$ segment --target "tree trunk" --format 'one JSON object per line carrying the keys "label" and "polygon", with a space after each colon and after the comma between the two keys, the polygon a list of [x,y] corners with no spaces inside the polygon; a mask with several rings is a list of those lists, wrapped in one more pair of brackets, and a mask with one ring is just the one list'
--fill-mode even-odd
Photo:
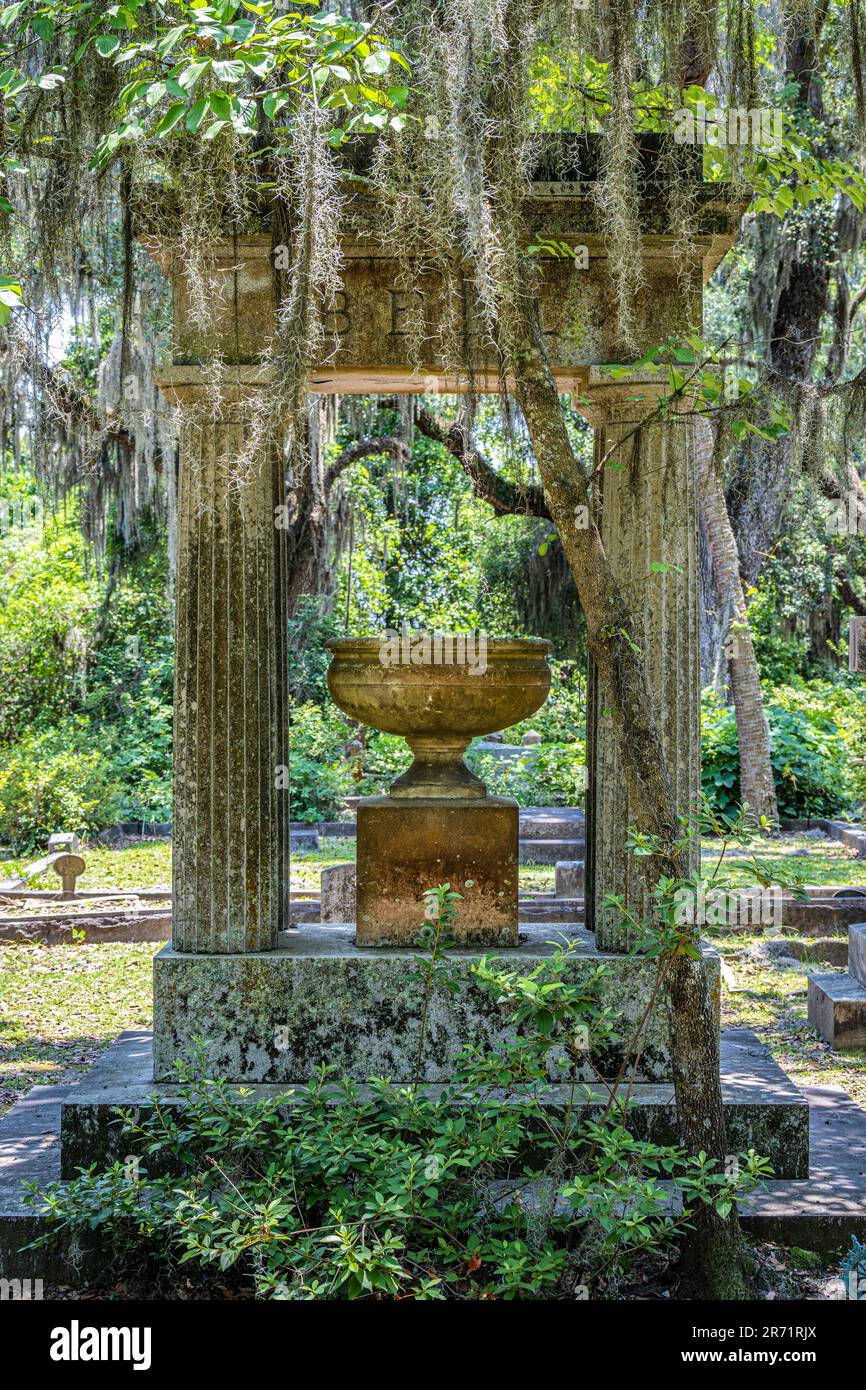
{"label": "tree trunk", "polygon": [[295,612],[299,599],[304,595],[331,595],[332,585],[329,571],[334,515],[332,496],[335,483],[346,469],[361,459],[388,454],[405,462],[409,452],[405,441],[396,436],[363,437],[346,445],[332,464],[324,470],[319,450],[310,450],[308,458],[303,456],[292,472],[285,499],[287,540],[287,578],[288,610],[290,615]]}
{"label": "tree trunk", "polygon": [[[756,217],[748,234],[754,250],[755,272],[749,283],[750,336],[770,366],[792,382],[810,380],[821,337],[822,320],[829,307],[832,281],[835,276],[841,292],[844,281],[843,251],[858,243],[858,215],[852,214],[844,199],[838,199],[829,226],[827,208],[807,207],[783,222],[764,213]],[[728,491],[728,512],[737,542],[740,572],[746,584],[754,587],[783,527],[785,503],[790,490],[791,445],[785,439],[775,443],[753,440],[738,455],[736,474]],[[818,44],[829,6],[822,0],[811,19],[791,13],[785,52],[785,74],[796,84],[801,101],[823,122]],[[844,336],[831,353],[840,369],[846,347]],[[832,152],[845,158],[844,150],[836,148]]]}
{"label": "tree trunk", "polygon": [[727,639],[725,648],[739,738],[740,796],[756,817],[765,817],[777,825],[778,809],[772,768],[769,728],[764,710],[759,670],[748,619],[747,605],[739,572],[739,558],[723,492],[714,467],[711,429],[705,420],[696,422],[698,448],[698,468],[705,523],[718,598],[727,617]]}
{"label": "tree trunk", "polygon": [[[556,387],[549,368],[536,302],[528,292],[522,297],[523,341],[514,361],[515,392],[526,420],[549,508],[572,569],[586,619],[588,644],[608,700],[618,711],[616,731],[631,804],[639,829],[659,836],[662,852],[645,861],[650,891],[662,875],[685,876],[685,858],[672,850],[678,831],[676,811],[631,613],[625,603],[594,524],[581,525],[589,506],[588,483],[572,451]],[[718,1046],[704,961],[679,954],[672,961],[668,977],[672,1061],[679,1129],[688,1152],[706,1151],[722,1165],[728,1152],[720,1079]],[[704,1207],[698,1212],[684,1249],[684,1286],[691,1296],[718,1299],[744,1297],[746,1290],[737,1219],[733,1211],[725,1221]]]}

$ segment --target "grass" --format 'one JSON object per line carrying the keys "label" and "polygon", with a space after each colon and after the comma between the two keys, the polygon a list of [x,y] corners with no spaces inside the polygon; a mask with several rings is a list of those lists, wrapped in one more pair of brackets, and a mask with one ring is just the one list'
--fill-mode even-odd
{"label": "grass", "polygon": [[[829,887],[866,885],[866,859],[858,858],[853,850],[833,840],[815,840],[804,835],[784,834],[762,840],[755,850],[755,857],[766,864],[784,866],[787,874],[794,870],[800,874],[804,884]],[[739,882],[751,881],[748,875],[749,856],[742,851],[728,851],[724,861],[724,872],[726,877]],[[705,839],[702,845],[702,856],[705,871],[709,872],[718,857],[721,846],[717,840]]]}
{"label": "grass", "polygon": [[69,1082],[77,1079],[124,1029],[152,1026],[152,958],[163,943],[105,943],[49,947],[26,944],[0,945],[0,1114],[33,1085]]}
{"label": "grass", "polygon": [[722,1026],[749,1028],[757,1034],[790,1077],[798,1084],[815,1086],[840,1085],[862,1108],[866,1109],[866,1050],[854,1049],[835,1051],[820,1039],[807,1021],[807,980],[810,973],[831,973],[831,967],[801,964],[796,967],[770,960],[762,950],[760,937],[738,936],[735,941],[719,941],[715,943],[733,976],[733,982],[722,989]]}
{"label": "grass", "polygon": [[[89,889],[124,889],[171,888],[171,841],[166,839],[127,843],[121,847],[85,846],[80,852],[86,863],[85,872],[78,881],[78,891],[84,893]],[[33,856],[7,860],[0,865],[0,879],[11,877],[39,856]],[[34,889],[57,889],[60,885],[57,875],[50,869],[27,884]]]}

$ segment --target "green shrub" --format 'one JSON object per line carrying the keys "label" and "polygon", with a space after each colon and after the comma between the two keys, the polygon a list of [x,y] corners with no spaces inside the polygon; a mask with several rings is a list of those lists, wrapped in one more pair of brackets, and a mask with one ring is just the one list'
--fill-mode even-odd
{"label": "green shrub", "polygon": [[579,662],[552,659],[550,663],[552,675],[550,692],[543,706],[534,715],[505,731],[508,741],[520,742],[523,734],[531,730],[537,732],[545,743],[568,745],[577,740],[584,740],[586,725],[586,684],[584,672]]}
{"label": "green shrub", "polygon": [[[785,817],[832,816],[848,813],[854,807],[856,786],[851,764],[851,751],[833,713],[814,699],[787,702],[784,689],[775,688],[765,707],[771,735],[771,757],[780,815]],[[705,796],[717,810],[729,815],[740,799],[738,731],[733,707],[721,705],[711,691],[704,691],[702,708],[702,787]]]}
{"label": "green shrub", "polygon": [[[712,1206],[720,1218],[770,1169],[754,1152],[724,1169],[710,1157],[637,1139],[628,1131],[629,1102],[611,1102],[588,1117],[579,1106],[545,1107],[551,1074],[575,1096],[582,1065],[617,1040],[615,1021],[597,998],[603,964],[590,977],[573,978],[574,945],[559,949],[528,975],[487,957],[468,965],[474,983],[512,1023],[511,1034],[494,1050],[467,1049],[455,1062],[453,1081],[432,1094],[422,1084],[430,1000],[437,989],[456,993],[467,984],[451,967],[445,949],[458,895],[444,885],[427,895],[430,917],[417,935],[420,1012],[414,1082],[401,1086],[373,1077],[365,1087],[323,1070],[293,1095],[247,1101],[225,1082],[208,1077],[206,1046],[179,1068],[181,1106],[123,1113],[125,1161],[40,1192],[31,1184],[30,1198],[51,1224],[37,1246],[62,1234],[100,1232],[106,1272],[144,1276],[152,1285],[183,1272],[206,1288],[208,1277],[233,1270],[240,1286],[270,1299],[500,1299],[616,1297],[618,1281],[644,1259],[673,1253],[700,1206]],[[644,1039],[632,1040],[635,1064]]]}
{"label": "green shrub", "polygon": [[539,745],[527,749],[513,763],[492,754],[480,752],[477,746],[468,753],[466,763],[485,783],[492,795],[514,797],[522,807],[537,806],[574,806],[583,804],[586,786],[585,747],[583,740],[575,739],[569,746]]}
{"label": "green shrub", "polygon": [[104,740],[94,740],[85,721],[67,719],[52,730],[33,735],[3,749],[0,758],[0,835],[23,853],[43,844],[48,834],[61,829],[84,834],[115,823],[120,818],[122,807],[121,787],[111,767],[110,747],[106,749]]}

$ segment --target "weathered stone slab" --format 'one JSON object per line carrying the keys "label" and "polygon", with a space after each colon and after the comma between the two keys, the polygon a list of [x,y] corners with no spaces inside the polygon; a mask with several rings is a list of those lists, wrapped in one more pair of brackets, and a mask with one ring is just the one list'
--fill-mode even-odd
{"label": "weathered stone slab", "polygon": [[783,896],[781,904],[781,922],[763,925],[759,922],[747,921],[714,926],[712,934],[729,935],[760,933],[769,927],[806,936],[823,937],[833,932],[841,932],[847,929],[863,915],[864,908],[863,899],[829,898],[812,897],[807,901],[801,901]]}
{"label": "weathered stone slab", "polygon": [[[721,1035],[721,1073],[729,1140],[734,1152],[753,1147],[770,1159],[776,1173],[789,1178],[805,1177],[808,1171],[808,1112],[803,1096],[752,1034],[740,1030]],[[71,1088],[62,1103],[62,1174],[66,1179],[87,1163],[125,1160],[131,1144],[114,1123],[114,1108],[120,1106],[141,1112],[152,1106],[155,1089],[162,1108],[181,1104],[177,1085],[153,1083],[149,1047],[142,1045],[144,1034],[123,1034],[78,1086]],[[632,1089],[632,1129],[638,1136],[660,1143],[679,1142],[673,1093],[670,1083],[640,1083]],[[577,1098],[576,1105],[586,1116],[602,1112],[608,1096],[606,1087],[590,1082]],[[552,1084],[543,1092],[543,1102],[550,1110],[560,1110],[573,1099],[567,1086]],[[251,1086],[246,1100],[271,1098],[285,1094],[277,1085]],[[425,1087],[426,1094],[436,1097],[442,1088],[434,1083]]]}
{"label": "weathered stone slab", "polygon": [[520,864],[554,865],[564,859],[573,858],[586,851],[584,838],[567,839],[557,838],[555,839],[543,839],[521,840],[519,850],[520,856],[519,860]]}
{"label": "weathered stone slab", "polygon": [[356,916],[356,867],[354,862],[325,866],[321,872],[320,921],[324,923],[333,922],[353,922]]}
{"label": "weathered stone slab", "polygon": [[784,898],[782,906],[782,920],[784,929],[811,935],[823,935],[831,931],[843,931],[862,918],[864,913],[863,899],[827,898],[802,901]]}
{"label": "weathered stone slab", "polygon": [[[492,351],[469,273],[462,275],[459,304],[454,284],[431,269],[406,286],[392,248],[381,237],[382,207],[369,176],[374,151],[363,141],[341,157],[349,184],[345,218],[340,226],[341,292],[334,297],[322,359],[309,376],[312,391],[358,392],[499,390],[499,363]],[[604,137],[553,134],[539,141],[538,162],[522,204],[523,244],[554,241],[574,254],[539,257],[539,301],[553,369],[561,390],[580,389],[586,365],[621,361],[634,344],[617,341],[616,268],[609,259],[608,213],[595,187],[604,163]],[[209,360],[221,350],[227,361],[259,362],[274,334],[273,247],[267,201],[250,210],[242,228],[225,226],[222,236],[215,234],[210,276],[213,319],[205,328],[194,312],[179,250],[179,201],[162,187],[143,189],[132,203],[137,235],[172,280],[174,291],[173,356],[178,365]],[[663,140],[647,133],[641,136],[639,218],[643,274],[630,301],[637,339],[647,345],[686,334],[700,318],[702,288],[732,243],[747,204],[718,183],[704,183],[700,148],[678,151],[678,168],[689,187],[691,234],[687,249],[672,218],[667,186],[670,166]],[[456,370],[452,352],[442,352],[441,327],[457,321],[473,372]],[[408,327],[410,317],[421,319],[427,352],[423,362],[414,362]]]}
{"label": "weathered stone slab", "polygon": [[43,945],[62,945],[76,941],[73,932],[77,933],[77,940],[88,944],[102,942],[165,941],[172,939],[172,912],[158,911],[146,911],[110,919],[105,915],[69,915],[55,917],[47,916],[0,920],[0,941],[31,942]]}
{"label": "weathered stone slab", "polygon": [[[460,391],[469,387],[469,373],[440,358],[438,347],[440,327],[454,316],[453,287],[435,272],[419,278],[412,290],[397,288],[398,262],[360,229],[342,237],[341,285],[328,318],[322,364],[310,372],[309,387],[316,393]],[[527,239],[566,240],[571,247],[586,247],[585,269],[572,256],[543,258],[538,298],[553,371],[561,391],[581,391],[587,383],[587,366],[623,360],[628,347],[616,338],[616,280],[609,261],[604,237],[587,229],[594,205],[591,193],[578,193],[572,184],[568,196],[543,196],[532,200],[531,214],[538,228]],[[204,329],[190,309],[186,277],[174,274],[174,367],[165,371],[166,382],[183,381],[182,367],[209,360],[218,348],[248,364],[259,361],[274,333],[273,248],[270,234],[247,234],[215,245],[211,275],[214,283],[213,320]],[[704,279],[723,252],[719,237],[712,232],[697,236],[686,265],[674,252],[676,237],[668,235],[643,236],[645,278],[635,293],[632,305],[638,339],[648,343],[681,336],[699,316]],[[489,347],[483,316],[467,282],[463,305],[455,310],[463,318],[468,347],[475,359],[473,379],[476,390],[493,392],[499,388],[499,368]],[[412,363],[408,318],[421,310],[430,349],[427,361]],[[716,223],[729,245],[736,220],[719,201]],[[143,242],[166,271],[171,271],[171,253],[156,239]]]}
{"label": "weathered stone slab", "polygon": [[848,969],[852,976],[862,985],[866,988],[866,923],[860,922],[850,926],[848,930]]}
{"label": "weathered stone slab", "polygon": [[866,988],[850,974],[810,975],[808,982],[808,1020],[830,1046],[835,1048],[866,1047]]}
{"label": "weathered stone slab", "polygon": [[557,898],[583,898],[585,891],[585,861],[581,859],[571,859],[557,862],[555,872],[555,891]]}
{"label": "weathered stone slab", "polygon": [[359,945],[398,945],[410,942],[424,923],[424,891],[447,882],[462,895],[458,932],[461,942],[490,946],[516,945],[518,920],[518,803],[507,798],[447,799],[384,797],[361,799],[357,812],[357,939]]}
{"label": "weathered stone slab", "polygon": [[[158,1081],[172,1080],[174,1063],[203,1032],[208,1039],[213,1072],[234,1083],[306,1083],[318,1066],[327,1062],[360,1082],[379,1074],[407,1083],[413,1079],[424,986],[416,953],[410,948],[358,947],[352,926],[308,926],[281,936],[278,951],[205,957],[165,949],[154,959],[155,1075]],[[468,967],[482,952],[456,948],[449,955],[466,982],[458,994],[435,992],[430,1012],[424,1081],[446,1082],[461,1049],[468,1044],[495,1050],[510,1034],[500,1006],[469,979]],[[654,962],[588,950],[583,931],[563,926],[556,933],[573,936],[579,947],[568,973],[575,981],[588,980],[602,963],[601,999],[616,1013],[623,1036],[630,1035],[646,1007],[657,971]],[[663,1081],[671,1078],[668,1027],[662,1005],[654,1010],[636,1081]],[[510,968],[528,973],[553,952],[550,925],[527,926],[521,930],[521,945],[496,951],[497,958]],[[606,1055],[594,1061],[605,1077],[615,1077],[622,1059],[621,1047],[613,1044]],[[709,952],[707,962],[716,1014],[719,1002],[719,958]],[[587,1064],[582,1079],[598,1081],[594,1068]]]}
{"label": "weathered stone slab", "polygon": [[57,832],[49,836],[48,843],[48,853],[65,850],[71,853],[77,852],[80,847],[80,840],[77,834],[73,832]]}

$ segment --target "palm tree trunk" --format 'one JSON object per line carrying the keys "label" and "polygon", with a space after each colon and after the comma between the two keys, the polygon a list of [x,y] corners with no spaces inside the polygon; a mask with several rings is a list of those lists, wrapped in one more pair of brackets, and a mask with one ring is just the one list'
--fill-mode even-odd
{"label": "palm tree trunk", "polygon": [[764,709],[759,670],[748,619],[746,600],[740,575],[738,551],[725,500],[713,463],[712,433],[708,422],[696,421],[698,470],[704,518],[718,596],[728,620],[728,637],[725,648],[739,738],[740,796],[756,817],[765,817],[774,824],[778,824],[778,810],[771,759],[770,733]]}

